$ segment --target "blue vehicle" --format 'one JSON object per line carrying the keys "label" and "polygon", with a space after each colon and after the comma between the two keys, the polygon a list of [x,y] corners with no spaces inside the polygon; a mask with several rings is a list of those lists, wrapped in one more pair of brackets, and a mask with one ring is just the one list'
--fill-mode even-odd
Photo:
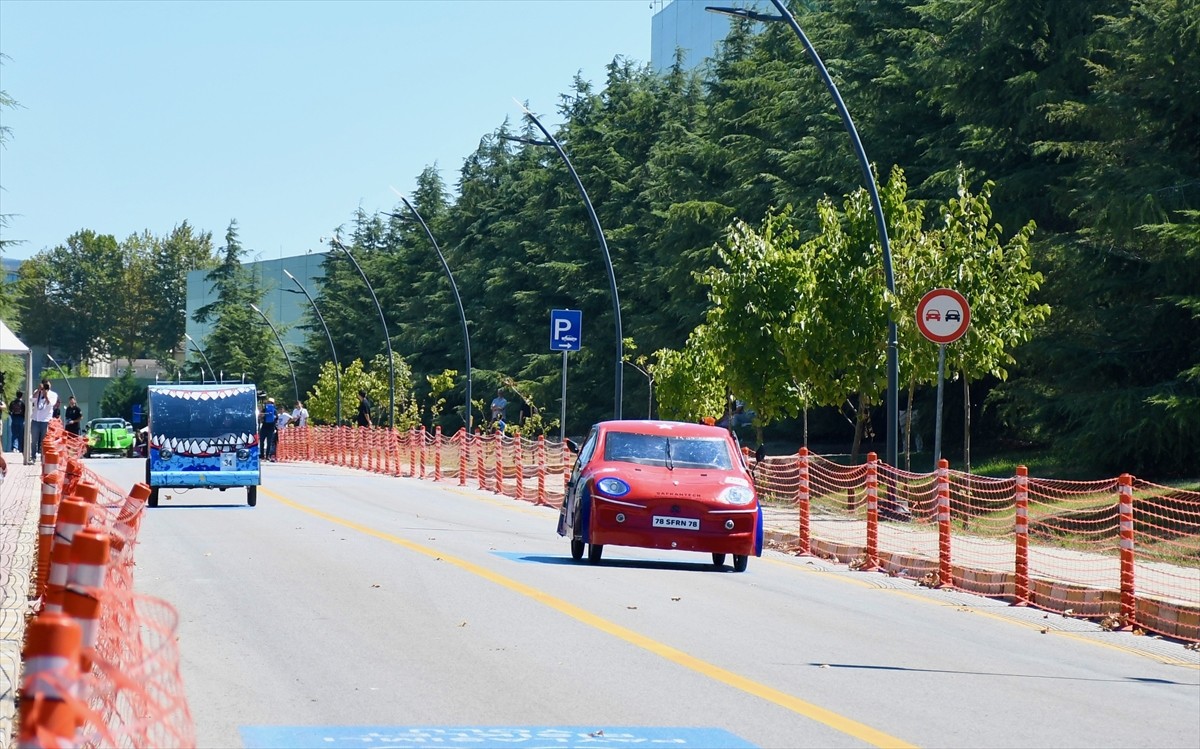
{"label": "blue vehicle", "polygon": [[247,505],[255,507],[258,486],[261,482],[260,452],[257,421],[257,396],[255,385],[233,384],[149,385],[149,417],[147,441],[147,482],[151,489],[148,506],[158,507],[160,488],[208,488],[223,491],[232,487],[247,487]]}

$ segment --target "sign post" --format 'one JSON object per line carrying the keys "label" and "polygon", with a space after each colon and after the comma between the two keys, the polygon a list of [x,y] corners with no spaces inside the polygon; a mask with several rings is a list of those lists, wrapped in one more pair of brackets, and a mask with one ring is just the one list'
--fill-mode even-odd
{"label": "sign post", "polygon": [[568,352],[580,350],[581,344],[582,312],[578,310],[560,310],[556,309],[551,311],[550,328],[550,350],[562,352],[562,373],[561,380],[562,386],[560,420],[560,440],[565,443],[567,372],[567,364]]}
{"label": "sign post", "polygon": [[970,311],[966,298],[952,289],[938,288],[926,293],[917,305],[916,320],[919,329],[926,338],[939,344],[937,395],[936,404],[934,448],[934,464],[935,470],[941,457],[941,442],[945,353],[945,346],[965,334],[970,322]]}

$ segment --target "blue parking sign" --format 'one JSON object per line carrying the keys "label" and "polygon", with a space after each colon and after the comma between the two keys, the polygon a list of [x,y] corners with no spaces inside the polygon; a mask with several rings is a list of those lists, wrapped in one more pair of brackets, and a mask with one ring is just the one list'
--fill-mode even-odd
{"label": "blue parking sign", "polygon": [[582,312],[578,310],[562,310],[556,309],[551,311],[550,340],[550,350],[555,351],[579,351],[581,346],[581,324]]}

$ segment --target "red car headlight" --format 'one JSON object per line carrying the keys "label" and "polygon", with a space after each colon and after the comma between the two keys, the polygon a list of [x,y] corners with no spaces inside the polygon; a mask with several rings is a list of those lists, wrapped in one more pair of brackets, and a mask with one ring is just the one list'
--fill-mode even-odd
{"label": "red car headlight", "polygon": [[718,497],[719,501],[733,505],[747,505],[754,501],[754,492],[747,487],[737,486],[730,486],[723,490]]}
{"label": "red car headlight", "polygon": [[630,493],[630,486],[625,482],[618,478],[609,476],[599,479],[595,484],[598,491],[610,497],[620,497]]}

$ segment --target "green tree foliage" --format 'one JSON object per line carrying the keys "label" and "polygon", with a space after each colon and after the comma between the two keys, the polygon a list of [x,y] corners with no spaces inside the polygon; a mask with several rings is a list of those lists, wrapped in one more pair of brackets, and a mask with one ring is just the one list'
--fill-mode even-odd
{"label": "green tree foliage", "polygon": [[120,317],[126,264],[122,250],[113,236],[83,230],[72,235],[64,244],[39,254],[21,266],[19,310],[22,333],[28,345],[44,345],[61,354],[63,360],[70,362],[86,361],[113,353],[113,324]]}
{"label": "green tree foliage", "polygon": [[723,376],[723,364],[714,341],[709,339],[710,332],[706,325],[700,325],[692,331],[684,347],[678,351],[664,349],[656,352],[656,362],[649,368],[656,380],[660,416],[665,419],[698,422],[706,417],[716,419],[724,411],[728,389]]}
{"label": "green tree foliage", "polygon": [[215,295],[214,301],[197,309],[192,318],[199,323],[213,322],[213,326],[203,342],[199,342],[218,378],[235,378],[257,383],[260,391],[271,393],[291,393],[290,377],[286,369],[286,361],[269,327],[251,306],[261,304],[262,292],[256,281],[241,263],[246,251],[239,242],[236,219],[228,226],[221,261],[205,277]]}
{"label": "green tree foliage", "polygon": [[136,382],[130,369],[126,368],[119,377],[113,380],[104,391],[100,401],[100,416],[119,417],[132,422],[134,405],[142,405],[144,414],[147,401],[147,387]]}

